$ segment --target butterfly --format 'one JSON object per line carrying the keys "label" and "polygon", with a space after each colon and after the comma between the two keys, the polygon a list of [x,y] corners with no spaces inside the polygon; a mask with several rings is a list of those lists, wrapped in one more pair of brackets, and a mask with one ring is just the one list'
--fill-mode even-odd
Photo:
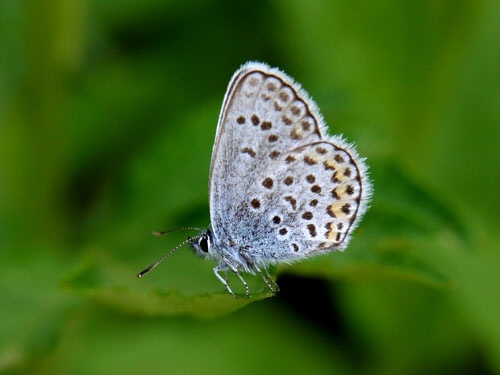
{"label": "butterfly", "polygon": [[[259,62],[248,62],[233,74],[224,98],[217,127],[210,168],[209,195],[211,226],[185,241],[202,257],[218,262],[212,271],[231,295],[236,296],[222,272],[232,271],[245,287],[245,296],[249,297],[249,288],[241,273],[259,274],[272,292],[279,290],[268,271],[268,266],[294,262],[314,255],[346,249],[353,231],[366,211],[372,195],[372,188],[364,158],[360,157],[354,147],[338,135],[328,135],[326,125],[314,101],[293,79],[280,70]],[[137,276],[141,277],[154,268],[179,247],[176,247]]]}

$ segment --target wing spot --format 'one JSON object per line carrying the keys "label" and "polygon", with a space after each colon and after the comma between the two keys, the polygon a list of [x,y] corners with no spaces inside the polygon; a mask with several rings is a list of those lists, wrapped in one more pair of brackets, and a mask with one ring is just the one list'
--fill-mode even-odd
{"label": "wing spot", "polygon": [[285,159],[285,161],[288,165],[289,164],[296,160],[296,158],[294,156],[290,155]]}
{"label": "wing spot", "polygon": [[316,199],[314,199],[310,201],[309,205],[313,207],[317,206],[318,202],[318,200]]}
{"label": "wing spot", "polygon": [[335,232],[334,233],[333,224],[334,223],[330,222],[326,224],[325,227],[327,230],[325,234],[325,236],[328,240],[332,240],[333,239],[332,237]]}
{"label": "wing spot", "polygon": [[347,203],[343,205],[341,209],[344,214],[348,215],[350,214],[351,206],[349,203]]}
{"label": "wing spot", "polygon": [[281,223],[281,218],[278,216],[274,216],[272,219],[273,223],[277,225]]}
{"label": "wing spot", "polygon": [[288,186],[292,184],[293,182],[293,178],[291,176],[287,176],[284,180],[284,184]]}
{"label": "wing spot", "polygon": [[318,146],[316,149],[316,150],[319,154],[323,155],[327,153],[327,150],[325,148],[321,147]]}
{"label": "wing spot", "polygon": [[287,196],[283,198],[285,199],[285,201],[289,202],[291,205],[293,210],[296,210],[296,199],[291,196]]}
{"label": "wing spot", "polygon": [[304,158],[304,162],[309,165],[313,165],[317,164],[317,160],[313,158],[308,155],[307,154]]}
{"label": "wing spot", "polygon": [[336,215],[334,211],[334,207],[333,204],[327,207],[327,212],[331,217],[336,218]]}
{"label": "wing spot", "polygon": [[321,190],[322,190],[320,186],[318,185],[313,185],[311,188],[311,192],[319,194],[320,192],[321,194]]}
{"label": "wing spot", "polygon": [[345,190],[345,192],[349,195],[353,195],[354,193],[354,189],[352,185],[348,185]]}
{"label": "wing spot", "polygon": [[289,231],[285,228],[281,228],[279,231],[279,234],[282,235],[282,236],[287,234],[288,232]]}
{"label": "wing spot", "polygon": [[339,163],[344,163],[345,160],[344,159],[341,155],[337,154],[334,156],[334,160],[338,162]]}
{"label": "wing spot", "polygon": [[261,205],[259,200],[255,198],[251,201],[251,206],[255,209],[259,209]]}
{"label": "wing spot", "polygon": [[274,109],[279,112],[280,111],[282,111],[284,107],[280,105],[276,100],[274,103]]}
{"label": "wing spot", "polygon": [[277,90],[277,86],[273,83],[272,82],[268,82],[267,85],[267,89],[268,91],[273,92]]}
{"label": "wing spot", "polygon": [[311,220],[313,218],[313,214],[310,212],[305,212],[302,216],[303,219],[307,220]]}
{"label": "wing spot", "polygon": [[237,121],[238,124],[243,124],[247,121],[246,120],[244,116],[239,116],[236,121]]}
{"label": "wing spot", "polygon": [[302,128],[305,132],[306,131],[310,130],[311,126],[311,123],[309,121],[305,120],[301,122]]}
{"label": "wing spot", "polygon": [[299,251],[299,247],[296,243],[292,243],[291,246],[292,246],[294,251],[297,252]]}
{"label": "wing spot", "polygon": [[340,200],[341,198],[338,193],[336,188],[334,188],[331,193],[332,193],[332,197],[336,199],[336,200]]}
{"label": "wing spot", "polygon": [[255,77],[250,77],[249,80],[249,85],[253,87],[257,86],[259,83],[259,79]]}
{"label": "wing spot", "polygon": [[330,164],[326,159],[323,164],[324,164],[325,171],[326,170],[335,170],[336,168],[335,169],[335,164]]}
{"label": "wing spot", "polygon": [[303,135],[296,129],[293,129],[290,134],[291,138],[295,140],[299,140],[303,139]]}
{"label": "wing spot", "polygon": [[288,125],[292,125],[293,122],[292,119],[287,116],[283,115],[285,116],[282,116],[282,120],[284,124],[290,126]]}
{"label": "wing spot", "polygon": [[261,128],[263,130],[268,130],[272,128],[272,123],[268,121],[264,121],[263,123],[262,121]]}
{"label": "wing spot", "polygon": [[284,102],[287,102],[290,98],[290,96],[286,93],[283,91],[282,90],[279,94],[279,99]]}
{"label": "wing spot", "polygon": [[269,155],[270,158],[272,159],[276,159],[280,154],[280,152],[276,150],[273,150]]}
{"label": "wing spot", "polygon": [[278,136],[274,134],[273,134],[269,136],[268,139],[269,142],[276,142],[278,140]]}
{"label": "wing spot", "polygon": [[314,183],[316,179],[314,175],[310,174],[306,176],[306,181],[310,183]]}
{"label": "wing spot", "polygon": [[245,153],[249,154],[253,159],[256,155],[256,152],[251,148],[247,147],[241,149],[241,153]]}
{"label": "wing spot", "polygon": [[351,176],[351,170],[350,168],[346,168],[344,171],[344,176],[349,177]]}
{"label": "wing spot", "polygon": [[315,225],[313,224],[308,224],[307,226],[307,230],[308,229],[311,236],[312,237],[316,237],[317,234]]}
{"label": "wing spot", "polygon": [[270,189],[273,187],[273,180],[270,178],[268,177],[263,180],[262,184],[265,188]]}
{"label": "wing spot", "polygon": [[322,250],[326,250],[332,247],[331,246],[329,243],[323,242],[318,245],[318,249]]}
{"label": "wing spot", "polygon": [[299,116],[301,112],[301,109],[295,105],[293,105],[290,110],[291,110],[291,113],[295,116]]}
{"label": "wing spot", "polygon": [[258,116],[254,114],[251,117],[251,121],[253,125],[257,126],[260,122],[260,120]]}
{"label": "wing spot", "polygon": [[337,226],[337,228],[340,232],[343,228],[343,223],[338,223]]}

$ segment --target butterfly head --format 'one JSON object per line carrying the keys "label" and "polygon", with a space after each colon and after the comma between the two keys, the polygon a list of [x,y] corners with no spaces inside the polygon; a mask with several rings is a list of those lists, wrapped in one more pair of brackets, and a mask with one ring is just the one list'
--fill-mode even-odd
{"label": "butterfly head", "polygon": [[201,233],[193,237],[188,238],[188,244],[194,249],[196,254],[203,258],[210,259],[214,259],[215,255],[214,250],[212,246],[213,242],[212,243],[213,236],[212,232],[208,229],[204,229]]}

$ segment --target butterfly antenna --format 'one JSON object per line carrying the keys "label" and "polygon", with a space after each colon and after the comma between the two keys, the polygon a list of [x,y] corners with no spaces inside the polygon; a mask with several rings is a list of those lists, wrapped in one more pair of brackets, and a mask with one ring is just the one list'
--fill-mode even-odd
{"label": "butterfly antenna", "polygon": [[181,231],[186,230],[196,230],[200,231],[204,228],[192,227],[181,227],[175,229],[163,231],[153,231],[153,235],[159,237],[163,236],[169,233]]}
{"label": "butterfly antenna", "polygon": [[181,247],[187,243],[192,239],[188,238],[176,246],[155,262],[144,270],[137,274],[138,279],[143,277],[143,276],[151,271],[155,268],[172,254]]}

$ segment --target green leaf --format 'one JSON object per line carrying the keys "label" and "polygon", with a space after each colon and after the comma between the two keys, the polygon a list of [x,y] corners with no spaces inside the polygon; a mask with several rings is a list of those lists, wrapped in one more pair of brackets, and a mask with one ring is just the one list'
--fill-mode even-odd
{"label": "green leaf", "polygon": [[[101,256],[94,256],[82,264],[64,279],[66,289],[102,306],[129,314],[143,316],[169,316],[186,315],[201,318],[216,318],[226,315],[251,303],[268,298],[273,295],[261,281],[260,286],[255,277],[248,278],[251,294],[249,298],[245,297],[242,287],[238,288],[234,277],[230,278],[231,286],[237,291],[236,298],[232,297],[216,279],[207,263],[189,256],[192,262],[200,262],[205,266],[198,272],[178,272],[171,274],[162,273],[158,270],[140,279],[136,279],[134,271],[123,265],[119,265],[117,260],[105,259]],[[156,279],[162,278],[164,287],[146,279],[154,278],[156,273]],[[193,268],[186,264],[185,269]],[[205,280],[209,276],[210,280]]]}

